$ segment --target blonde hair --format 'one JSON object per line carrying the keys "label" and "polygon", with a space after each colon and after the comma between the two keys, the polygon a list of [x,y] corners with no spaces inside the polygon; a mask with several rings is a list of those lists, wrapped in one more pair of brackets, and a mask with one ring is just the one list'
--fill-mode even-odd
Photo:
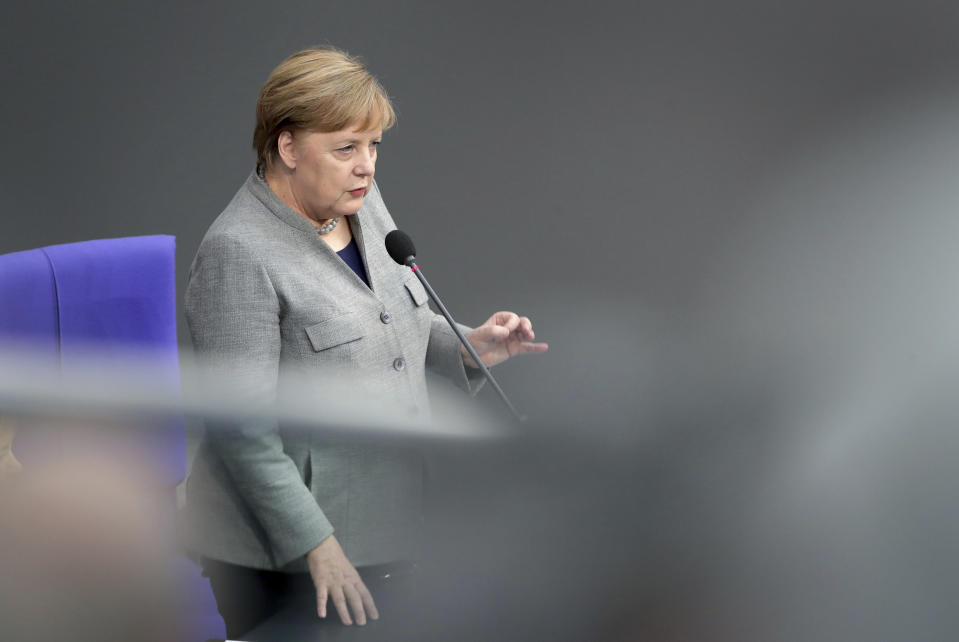
{"label": "blonde hair", "polygon": [[314,48],[301,51],[290,56],[274,69],[260,91],[256,109],[256,124],[253,137],[253,147],[257,154],[257,166],[268,170],[278,158],[277,139],[283,131],[298,129],[323,132],[337,131],[359,121],[361,130],[379,128],[385,130],[395,125],[396,116],[388,95],[380,84],[357,58],[335,48]]}

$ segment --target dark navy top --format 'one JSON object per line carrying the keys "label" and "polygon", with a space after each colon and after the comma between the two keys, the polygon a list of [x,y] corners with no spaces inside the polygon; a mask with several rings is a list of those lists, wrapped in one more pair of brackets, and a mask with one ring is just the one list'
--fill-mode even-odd
{"label": "dark navy top", "polygon": [[350,243],[344,248],[336,253],[369,287],[369,280],[355,239],[351,239]]}

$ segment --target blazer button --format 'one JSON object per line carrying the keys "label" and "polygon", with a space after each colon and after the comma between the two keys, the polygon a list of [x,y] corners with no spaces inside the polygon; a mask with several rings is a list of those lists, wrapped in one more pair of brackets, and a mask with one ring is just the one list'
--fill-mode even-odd
{"label": "blazer button", "polygon": [[392,319],[392,315],[388,312],[387,311],[383,311],[380,315],[380,320],[381,318],[382,323],[387,324],[391,323]]}
{"label": "blazer button", "polygon": [[396,371],[403,371],[405,368],[405,360],[402,358],[396,358],[393,363],[393,366]]}

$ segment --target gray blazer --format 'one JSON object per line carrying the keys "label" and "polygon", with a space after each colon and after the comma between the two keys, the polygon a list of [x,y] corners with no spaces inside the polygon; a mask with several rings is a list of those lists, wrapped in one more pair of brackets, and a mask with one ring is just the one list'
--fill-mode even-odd
{"label": "gray blazer", "polygon": [[[370,279],[369,288],[318,235],[312,224],[286,206],[254,171],[208,230],[193,261],[185,301],[186,316],[197,354],[217,361],[224,377],[254,399],[272,400],[278,376],[287,368],[330,369],[359,376],[372,395],[397,397],[421,412],[429,412],[424,368],[431,367],[467,390],[471,387],[460,356],[458,340],[442,318],[429,310],[427,293],[409,269],[396,264],[384,250],[384,236],[395,227],[375,182],[360,211],[349,219]],[[421,508],[423,467],[417,454],[394,448],[340,441],[319,435],[289,434],[276,425],[248,425],[226,431],[208,429],[198,449],[187,486],[185,533],[189,549],[208,557],[254,568],[305,570],[304,555],[334,532],[354,566],[409,559]]]}

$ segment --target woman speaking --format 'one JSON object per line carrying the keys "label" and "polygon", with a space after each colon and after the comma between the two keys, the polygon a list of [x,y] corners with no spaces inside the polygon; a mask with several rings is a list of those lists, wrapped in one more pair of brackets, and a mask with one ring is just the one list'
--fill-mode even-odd
{"label": "woman speaking", "polygon": [[[395,113],[383,88],[357,60],[336,49],[311,49],[291,55],[274,70],[259,93],[253,142],[257,166],[207,232],[193,261],[186,296],[186,314],[196,353],[222,366],[218,371],[252,399],[268,401],[275,395],[278,377],[287,371],[342,373],[371,391],[403,398],[404,404],[427,413],[426,367],[469,389],[474,364],[442,317],[431,312],[424,289],[408,269],[394,262],[383,247],[386,234],[396,228],[373,179],[382,134],[395,123]],[[378,615],[370,579],[398,573],[415,555],[416,525],[421,515],[423,463],[409,451],[283,432],[282,426],[246,425],[226,431],[207,430],[196,456],[187,489],[187,544],[200,555],[231,638],[236,638],[279,609],[292,591],[315,588],[317,613],[325,619],[330,601],[343,624],[364,624]],[[498,312],[466,336],[486,365],[494,365],[514,355],[547,350],[547,345],[535,342],[530,320],[510,312]],[[321,408],[324,390],[315,391]]]}

